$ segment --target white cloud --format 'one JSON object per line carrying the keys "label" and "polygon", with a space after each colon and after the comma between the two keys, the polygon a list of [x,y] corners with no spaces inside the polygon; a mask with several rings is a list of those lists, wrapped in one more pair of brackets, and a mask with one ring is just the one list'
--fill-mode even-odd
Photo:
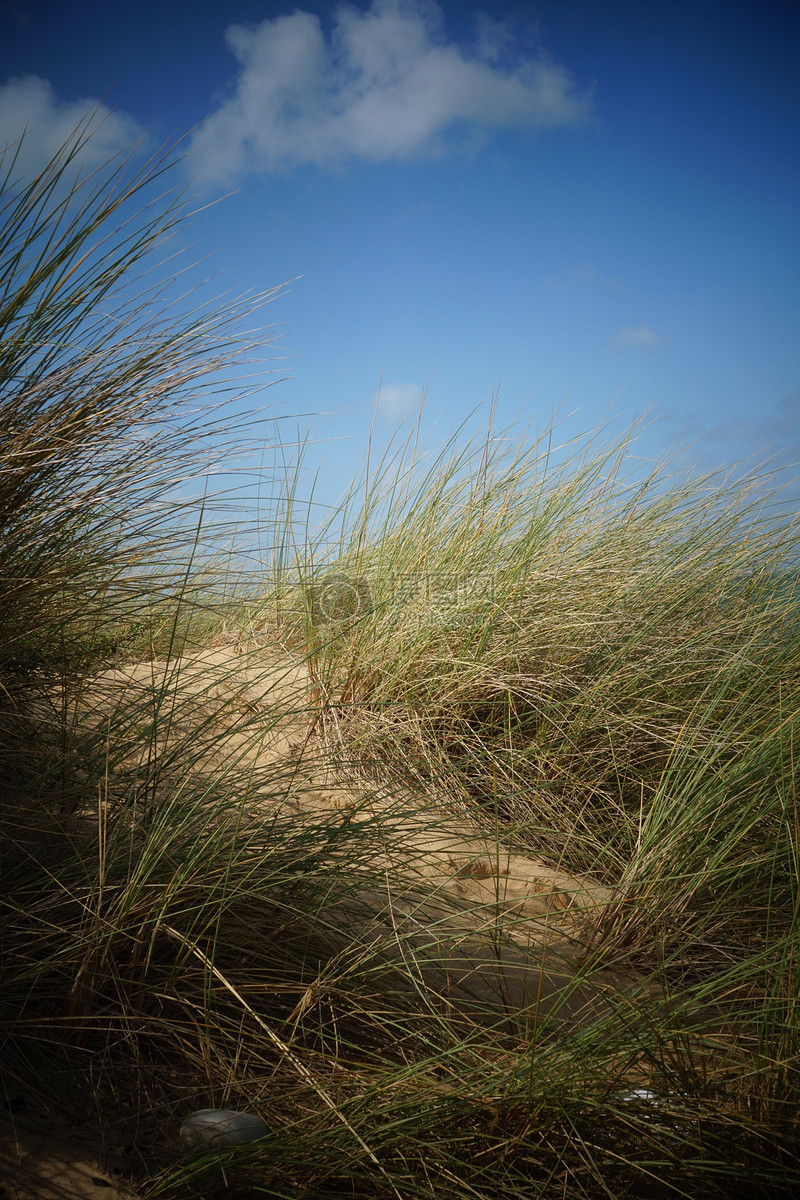
{"label": "white cloud", "polygon": [[651,350],[658,348],[662,344],[660,338],[648,324],[636,327],[630,326],[620,326],[615,332],[610,340],[612,347],[618,350],[625,350],[636,348]]}
{"label": "white cloud", "polygon": [[372,161],[404,159],[444,152],[447,132],[458,122],[477,130],[513,126],[532,130],[579,123],[587,118],[589,105],[566,70],[539,51],[512,59],[509,39],[500,26],[481,23],[471,52],[444,38],[441,8],[430,0],[374,0],[367,12],[345,5],[335,10],[331,35],[326,39],[319,17],[302,11],[250,25],[231,25],[225,39],[241,66],[234,93],[206,120],[193,138],[194,168],[205,179],[227,179],[251,171],[273,171],[305,163],[334,164],[356,156]]}
{"label": "white cloud", "polygon": [[479,57],[489,62],[500,62],[508,57],[513,51],[515,39],[515,34],[510,24],[506,21],[497,21],[481,12],[475,14],[476,36],[476,52]]}
{"label": "white cloud", "polygon": [[87,98],[67,102],[59,100],[49,82],[36,76],[10,79],[0,87],[0,151],[8,146],[10,155],[14,155],[16,143],[23,137],[13,172],[15,178],[35,175],[57,153],[77,127],[93,114],[90,124],[92,136],[85,144],[79,156],[81,165],[88,170],[98,166],[120,151],[129,147],[142,136],[143,131],[129,115],[113,111],[98,100]]}
{"label": "white cloud", "polygon": [[419,410],[422,390],[419,386],[411,384],[383,384],[378,395],[378,412],[386,419],[392,422],[399,422]]}

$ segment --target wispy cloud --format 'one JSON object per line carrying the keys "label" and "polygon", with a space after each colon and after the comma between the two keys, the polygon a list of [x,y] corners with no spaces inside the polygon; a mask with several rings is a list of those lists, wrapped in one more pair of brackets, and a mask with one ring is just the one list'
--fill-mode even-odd
{"label": "wispy cloud", "polygon": [[418,410],[421,402],[422,389],[418,385],[408,384],[383,384],[377,398],[377,406],[379,414],[387,420],[393,422],[399,422]]}
{"label": "wispy cloud", "polygon": [[228,179],[250,172],[270,172],[306,163],[337,164],[354,157],[374,161],[410,158],[446,152],[454,127],[476,131],[510,126],[533,130],[579,123],[587,118],[590,103],[566,70],[539,49],[517,54],[505,26],[482,19],[471,48],[446,41],[441,8],[430,0],[375,0],[366,12],[347,5],[335,10],[329,38],[317,16],[301,11],[253,25],[231,25],[225,37],[240,66],[234,93],[205,121],[193,139],[193,166],[199,178]]}
{"label": "wispy cloud", "polygon": [[550,277],[546,281],[546,286],[554,290],[564,290],[571,287],[597,287],[606,288],[616,291],[623,290],[624,284],[614,276],[603,276],[592,263],[583,262],[562,275]]}
{"label": "wispy cloud", "polygon": [[775,407],[757,420],[739,418],[728,420],[712,432],[719,440],[744,444],[759,457],[769,458],[776,467],[793,467],[800,470],[800,390],[781,398]]}
{"label": "wispy cloud", "polygon": [[5,147],[13,148],[23,135],[14,170],[15,177],[31,176],[40,170],[57,152],[79,125],[93,113],[90,124],[92,136],[85,144],[80,155],[81,165],[89,169],[98,166],[139,139],[144,132],[129,115],[114,111],[96,99],[86,98],[69,101],[59,100],[50,82],[35,76],[8,79],[0,88],[0,151]]}
{"label": "wispy cloud", "polygon": [[762,403],[763,415],[755,419],[748,416],[733,416],[714,426],[707,426],[699,416],[674,409],[662,409],[655,415],[654,424],[661,427],[663,440],[679,450],[675,457],[676,466],[693,466],[701,470],[712,470],[722,466],[741,476],[759,464],[767,464],[774,484],[786,488],[785,498],[800,496],[800,390],[784,396],[775,404]]}
{"label": "wispy cloud", "polygon": [[611,346],[615,349],[623,351],[636,348],[651,350],[655,349],[662,345],[661,339],[652,329],[649,325],[635,326],[621,326],[615,331],[610,340]]}

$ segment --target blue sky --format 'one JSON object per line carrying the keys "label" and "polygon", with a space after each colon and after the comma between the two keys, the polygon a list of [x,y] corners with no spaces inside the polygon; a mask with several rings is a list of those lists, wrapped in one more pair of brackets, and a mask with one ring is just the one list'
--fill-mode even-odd
{"label": "blue sky", "polygon": [[317,412],[312,429],[325,497],[344,484],[365,448],[379,380],[383,379],[375,439],[384,441],[426,392],[425,427],[442,437],[493,392],[500,425],[520,413],[543,425],[561,404],[573,430],[594,428],[612,406],[620,427],[649,408],[653,422],[641,441],[641,454],[659,456],[680,436],[693,444],[686,457],[706,468],[771,453],[786,465],[800,460],[800,71],[800,11],[794,2],[570,0],[471,4],[409,0],[347,4],[143,0],[127,8],[14,0],[0,4],[0,143],[12,142],[27,122],[30,165],[53,148],[91,103],[103,99],[114,109],[98,139],[97,154],[123,146],[145,129],[153,143],[186,133],[193,188],[206,199],[234,193],[198,217],[191,233],[217,291],[260,290],[295,279],[268,311],[280,334],[272,367],[291,377],[264,396],[283,414]]}

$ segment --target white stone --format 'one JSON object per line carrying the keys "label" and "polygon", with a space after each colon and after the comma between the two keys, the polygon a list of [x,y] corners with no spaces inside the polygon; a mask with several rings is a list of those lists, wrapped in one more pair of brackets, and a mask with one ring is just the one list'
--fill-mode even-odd
{"label": "white stone", "polygon": [[205,1109],[196,1111],[186,1118],[180,1129],[180,1139],[186,1149],[200,1148],[209,1149],[221,1149],[257,1140],[265,1136],[270,1131],[263,1119],[256,1114],[239,1112],[232,1110]]}

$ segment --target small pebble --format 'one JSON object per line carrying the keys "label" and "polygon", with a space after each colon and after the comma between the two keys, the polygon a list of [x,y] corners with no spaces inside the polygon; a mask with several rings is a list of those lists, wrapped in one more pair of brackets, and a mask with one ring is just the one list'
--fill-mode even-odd
{"label": "small pebble", "polygon": [[204,1109],[195,1112],[185,1119],[180,1130],[181,1141],[186,1149],[200,1148],[217,1149],[225,1148],[257,1140],[265,1136],[269,1131],[268,1127],[261,1117],[252,1113],[244,1113],[233,1110]]}
{"label": "small pebble", "polygon": [[622,1094],[619,1099],[626,1101],[639,1101],[652,1104],[658,1104],[660,1098],[658,1094],[646,1088],[636,1088]]}

